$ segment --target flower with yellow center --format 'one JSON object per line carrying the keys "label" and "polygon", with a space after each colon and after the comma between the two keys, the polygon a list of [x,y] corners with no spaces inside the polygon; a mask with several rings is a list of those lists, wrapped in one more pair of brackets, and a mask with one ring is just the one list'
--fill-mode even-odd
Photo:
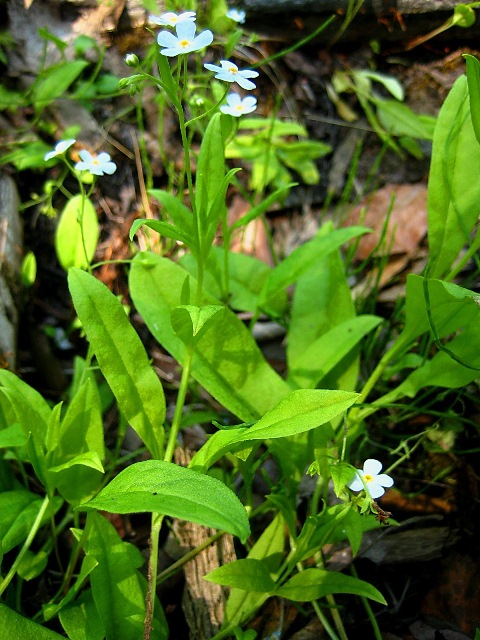
{"label": "flower with yellow center", "polygon": [[392,478],[386,474],[381,474],[382,464],[381,462],[375,459],[367,459],[363,466],[363,470],[357,469],[355,477],[347,486],[353,491],[360,491],[366,488],[372,499],[376,499],[382,496],[385,492],[385,488],[393,486],[394,482]]}
{"label": "flower with yellow center", "polygon": [[197,51],[211,44],[213,40],[213,35],[211,31],[206,30],[195,36],[196,26],[193,21],[183,21],[176,24],[176,36],[168,31],[163,31],[158,34],[157,41],[160,46],[164,48],[159,52],[163,55],[170,57]]}
{"label": "flower with yellow center", "polygon": [[240,70],[233,62],[226,60],[222,60],[219,66],[207,63],[203,65],[206,69],[216,72],[215,78],[227,82],[236,82],[241,87],[246,90],[255,89],[256,85],[248,79],[258,77],[259,73],[253,70]]}
{"label": "flower with yellow center", "polygon": [[149,16],[149,20],[155,24],[163,26],[169,26],[174,27],[178,24],[185,22],[195,22],[196,16],[196,12],[184,12],[178,15],[172,12],[167,12],[158,17],[153,15]]}
{"label": "flower with yellow center", "polygon": [[100,153],[98,156],[94,156],[89,152],[84,149],[78,152],[81,160],[75,164],[75,169],[79,171],[88,171],[93,175],[101,176],[105,174],[113,174],[116,170],[116,164],[111,159],[109,154],[105,152]]}
{"label": "flower with yellow center", "polygon": [[248,96],[242,99],[239,94],[232,92],[226,98],[228,104],[220,106],[220,111],[225,114],[231,115],[236,117],[253,112],[256,109],[257,99],[251,96]]}

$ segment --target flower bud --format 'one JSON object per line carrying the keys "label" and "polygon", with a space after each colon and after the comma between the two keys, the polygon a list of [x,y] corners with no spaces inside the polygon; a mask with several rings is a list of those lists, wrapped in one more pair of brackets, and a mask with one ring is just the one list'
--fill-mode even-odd
{"label": "flower bud", "polygon": [[130,67],[135,67],[139,65],[139,59],[137,55],[132,53],[130,53],[126,55],[125,59],[125,63]]}

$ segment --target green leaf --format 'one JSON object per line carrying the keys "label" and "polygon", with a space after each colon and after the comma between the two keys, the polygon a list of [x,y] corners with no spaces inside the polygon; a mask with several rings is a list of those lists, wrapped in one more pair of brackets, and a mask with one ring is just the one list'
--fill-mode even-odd
{"label": "green leaf", "polygon": [[76,310],[104,375],[117,400],[120,409],[155,458],[161,457],[163,442],[163,425],[165,418],[165,399],[162,386],[151,366],[144,348],[138,336],[132,327],[121,304],[108,288],[91,275],[78,269],[70,269],[68,278],[70,290]]}
{"label": "green leaf", "polygon": [[208,229],[208,215],[223,181],[225,175],[224,158],[224,144],[222,132],[221,117],[221,113],[216,113],[210,121],[204,134],[198,159],[196,178],[196,191],[195,198],[199,230],[198,242],[201,243],[203,238],[203,233]]}
{"label": "green leaf", "polygon": [[[278,570],[280,565],[285,545],[285,526],[284,521],[281,515],[277,514],[273,520],[264,531],[248,553],[248,559],[262,561],[262,565],[269,572],[274,572]],[[244,616],[259,607],[266,597],[254,592],[237,588],[232,588],[228,597],[225,610],[225,621],[224,625],[240,624]]]}
{"label": "green leaf", "polygon": [[36,86],[32,97],[32,101],[37,113],[43,109],[54,100],[59,97],[64,95],[70,86],[88,65],[88,62],[84,60],[75,60],[68,62],[62,62],[55,66],[44,71],[40,81]]}
{"label": "green leaf", "polygon": [[352,392],[337,390],[321,390],[299,389],[291,392],[287,397],[280,401],[276,407],[269,411],[254,425],[245,431],[239,440],[247,441],[254,439],[267,439],[292,436],[320,426],[346,411],[357,399],[358,394]]}
{"label": "green leaf", "polygon": [[279,292],[283,292],[286,288],[297,280],[302,274],[315,265],[315,263],[323,257],[334,251],[350,240],[369,231],[362,227],[350,227],[348,228],[335,230],[327,235],[317,235],[311,240],[297,248],[272,271],[263,288],[260,299],[260,304],[274,296]]}
{"label": "green leaf", "polygon": [[60,264],[67,272],[70,267],[87,268],[94,256],[100,232],[97,214],[91,200],[80,195],[76,195],[68,201],[61,214],[55,236],[55,247]]}
{"label": "green leaf", "polygon": [[250,558],[234,561],[214,570],[205,576],[206,580],[225,586],[236,588],[251,592],[263,593],[270,592],[274,589],[275,585],[268,568],[264,561]]}
{"label": "green leaf", "polygon": [[289,371],[288,381],[300,387],[315,387],[360,341],[365,335],[378,326],[382,319],[372,315],[364,315],[349,319],[332,328],[317,339],[304,351],[294,358],[294,363]]}
{"label": "green leaf", "polygon": [[[312,344],[332,328],[355,317],[355,305],[352,299],[351,288],[346,278],[344,262],[338,249],[319,260],[299,278],[295,287],[291,309],[290,323],[287,335],[287,362],[289,371],[297,368],[297,361],[302,359],[304,353],[308,353]],[[359,364],[358,349],[354,349],[350,354],[339,363],[327,377],[325,387],[354,391],[357,383]],[[333,227],[325,224],[319,232],[327,237]]]}
{"label": "green leaf", "polygon": [[172,309],[172,326],[175,332],[180,338],[185,345],[193,344],[204,333],[212,326],[211,320],[216,313],[223,311],[223,307],[219,305],[207,305],[202,307],[198,307],[193,305],[183,305]]}
{"label": "green leaf", "polygon": [[[478,302],[478,294],[454,284],[434,279],[428,279],[426,284],[428,293],[430,314],[438,337],[442,338],[451,334],[459,329],[468,325],[476,319],[479,311]],[[431,329],[430,320],[427,311],[427,301],[425,297],[424,278],[410,273],[407,277],[406,300],[406,317],[404,329],[399,339],[408,343]]]}
{"label": "green leaf", "polygon": [[400,101],[404,101],[404,91],[402,86],[398,79],[392,76],[372,71],[364,70],[354,71],[352,74],[357,84],[361,85],[364,81],[366,79],[372,80],[383,85],[396,100]]}
{"label": "green leaf", "polygon": [[0,405],[6,402],[12,407],[17,417],[18,423],[21,424],[26,436],[32,433],[40,446],[44,445],[47,430],[47,426],[50,418],[51,410],[43,397],[35,390],[11,372],[5,369],[0,369]]}
{"label": "green leaf", "polygon": [[301,389],[293,391],[275,407],[269,411],[254,425],[248,428],[239,428],[226,431],[220,431],[213,434],[191,461],[190,467],[198,469],[206,469],[227,452],[233,450],[234,446],[244,442],[282,438],[302,433],[323,425],[344,412],[357,400],[358,394],[346,391],[320,390]]}
{"label": "green leaf", "polygon": [[11,426],[4,429],[0,430],[0,448],[20,447],[24,447],[27,442],[27,437],[24,430],[20,424],[12,424]]}
{"label": "green leaf", "polygon": [[27,550],[23,556],[17,570],[18,575],[23,579],[27,581],[31,580],[39,576],[46,568],[48,560],[48,554],[43,551],[37,553]]}
{"label": "green leaf", "polygon": [[377,108],[377,115],[381,124],[389,134],[399,136],[405,136],[425,140],[432,140],[437,119],[432,116],[418,114],[413,111],[406,105],[397,101],[376,99],[375,103]]}
{"label": "green leaf", "polygon": [[[37,495],[22,489],[7,491],[0,493],[0,539],[2,543],[3,552],[6,553],[24,541],[29,534],[43,502]],[[55,497],[52,506],[53,512],[57,511],[63,503],[62,499]],[[49,522],[51,515],[50,511],[43,516],[41,526]]]}
{"label": "green leaf", "polygon": [[304,602],[314,601],[327,595],[340,593],[351,594],[365,597],[385,605],[387,604],[383,596],[378,590],[368,583],[355,577],[344,575],[338,572],[333,572],[315,568],[311,568],[296,574],[291,578],[281,587],[276,590],[276,595],[280,596],[293,601]]}
{"label": "green leaf", "polygon": [[[102,411],[99,394],[93,379],[87,375],[83,384],[78,388],[69,405],[62,422],[49,459],[50,472],[54,470],[58,473],[61,469],[67,469],[74,465],[85,465],[103,473],[101,461],[105,457]],[[85,470],[76,469],[73,473],[78,475],[75,477],[69,473],[56,478],[56,485],[64,497],[70,501],[74,500],[75,495],[79,501],[82,494],[82,490],[87,492],[83,495],[83,500],[91,496],[91,492],[97,488],[99,480],[98,474],[92,474]],[[62,484],[67,493],[62,492]]]}
{"label": "green leaf", "polygon": [[[112,524],[104,517],[99,514],[89,514],[88,518],[93,520],[85,546],[86,556],[91,556],[98,564],[89,576],[95,605],[102,622],[107,640],[137,640],[143,636],[143,624],[145,613],[146,580],[137,569],[138,563],[143,561],[140,552],[132,544],[123,542]],[[160,603],[155,601],[155,617],[151,639],[156,640],[167,640],[168,630]]]}
{"label": "green leaf", "polygon": [[179,228],[169,223],[157,220],[136,219],[132,225],[129,236],[131,239],[140,227],[145,226],[152,229],[161,235],[182,242],[193,251],[195,250],[195,239],[190,234]]}
{"label": "green leaf", "polygon": [[28,251],[24,257],[22,262],[21,271],[21,277],[22,285],[27,288],[33,285],[35,281],[37,272],[37,266],[35,254],[31,251]]}
{"label": "green leaf", "polygon": [[431,166],[428,185],[427,211],[428,217],[428,239],[430,251],[430,275],[434,278],[441,278],[447,274],[460,251],[469,241],[471,232],[478,219],[478,203],[480,199],[480,181],[473,178],[480,173],[480,146],[476,138],[472,122],[467,80],[463,75],[455,82],[440,111],[434,134]]}
{"label": "green leaf", "polygon": [[[256,420],[289,392],[289,387],[265,360],[258,346],[245,326],[230,310],[224,309],[211,317],[212,329],[200,336],[194,352],[191,371],[192,376],[225,407],[244,421]],[[153,335],[166,350],[180,363],[184,362],[186,347],[175,333],[171,323],[172,309],[186,303],[181,294],[186,278],[190,278],[190,289],[195,291],[197,283],[184,269],[170,260],[152,254],[140,253],[133,260],[129,276],[130,291],[135,305]],[[219,300],[205,293],[202,303],[208,305],[219,305]]]}
{"label": "green leaf", "polygon": [[[177,196],[175,196],[169,192],[157,189],[152,189],[147,192],[162,204],[166,211],[176,227],[184,232],[188,236],[193,238],[193,215],[190,209],[181,202]],[[131,230],[130,234],[130,238],[132,238],[133,234]]]}
{"label": "green leaf", "polygon": [[105,632],[102,621],[99,615],[94,602],[91,590],[82,593],[73,606],[60,610],[59,615],[60,621],[70,640],[105,640]]}
{"label": "green leaf", "polygon": [[35,637],[35,640],[62,640],[62,636],[26,618],[15,612],[0,602],[0,627],[5,637],[17,640],[31,640]]}
{"label": "green leaf", "polygon": [[480,143],[480,61],[475,56],[468,54],[462,54],[466,61],[466,70],[470,107],[470,111],[473,127],[477,141]]}
{"label": "green leaf", "polygon": [[[86,555],[83,558],[80,571],[73,585],[69,589],[65,596],[58,603],[43,605],[43,615],[45,620],[48,621],[54,617],[66,607],[69,603],[73,601],[84,585],[91,572],[98,566],[97,560],[91,556]],[[99,619],[100,626],[101,628],[101,623]]]}
{"label": "green leaf", "polygon": [[224,484],[216,479],[165,461],[150,460],[134,464],[121,472],[91,501],[83,505],[82,509],[95,509],[118,513],[155,512],[197,523],[209,527],[225,530],[245,541],[250,532],[247,514],[245,509],[235,494]]}

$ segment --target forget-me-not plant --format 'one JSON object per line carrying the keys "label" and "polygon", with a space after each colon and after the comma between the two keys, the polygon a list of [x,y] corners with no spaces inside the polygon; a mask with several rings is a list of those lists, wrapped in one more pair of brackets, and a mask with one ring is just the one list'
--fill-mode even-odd
{"label": "forget-me-not plant", "polygon": [[180,14],[176,14],[172,12],[167,12],[158,17],[153,15],[149,16],[150,21],[157,25],[164,26],[169,26],[174,27],[178,24],[185,22],[195,22],[196,18],[196,12],[184,12]]}
{"label": "forget-me-not plant", "polygon": [[93,175],[100,176],[107,174],[112,175],[116,170],[116,164],[111,159],[110,154],[103,152],[96,156],[84,149],[78,152],[81,160],[75,164],[75,169],[81,171],[87,171]]}
{"label": "forget-me-not plant", "polygon": [[255,97],[249,96],[242,98],[239,94],[232,92],[226,97],[227,103],[219,108],[222,113],[238,117],[244,114],[252,113],[256,108],[257,104],[257,100]]}
{"label": "forget-me-not plant", "polygon": [[176,36],[168,31],[161,31],[158,35],[157,42],[163,49],[159,52],[165,56],[172,57],[200,50],[212,43],[213,39],[213,33],[209,30],[204,31],[195,36],[196,28],[195,22],[190,20],[181,22],[176,25]]}
{"label": "forget-me-not plant", "polygon": [[68,139],[66,140],[61,140],[55,145],[54,149],[46,154],[44,158],[45,161],[48,161],[53,158],[61,155],[65,153],[76,141],[75,139]]}
{"label": "forget-me-not plant", "polygon": [[243,10],[235,8],[230,8],[226,13],[226,17],[238,23],[242,24],[245,22],[246,16],[246,12]]}
{"label": "forget-me-not plant", "polygon": [[347,486],[353,491],[360,491],[366,488],[372,499],[376,499],[380,497],[385,493],[385,488],[393,487],[394,481],[388,474],[381,474],[382,464],[381,462],[375,459],[367,459],[364,463],[363,470],[357,469],[355,477]]}
{"label": "forget-me-not plant", "polygon": [[205,68],[216,73],[215,78],[227,82],[236,83],[245,90],[255,89],[256,85],[248,79],[259,77],[259,73],[253,70],[239,70],[238,66],[232,62],[227,60],[222,60],[219,66],[207,63],[203,64]]}

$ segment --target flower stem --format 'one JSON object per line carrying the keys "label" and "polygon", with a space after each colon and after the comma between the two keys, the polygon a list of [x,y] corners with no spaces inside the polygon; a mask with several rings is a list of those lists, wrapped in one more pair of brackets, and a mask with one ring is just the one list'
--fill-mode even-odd
{"label": "flower stem", "polygon": [[28,550],[41,526],[42,520],[50,504],[50,499],[48,495],[46,495],[38,512],[31,529],[23,545],[10,569],[0,585],[0,596],[2,595],[15,575],[24,556]]}

